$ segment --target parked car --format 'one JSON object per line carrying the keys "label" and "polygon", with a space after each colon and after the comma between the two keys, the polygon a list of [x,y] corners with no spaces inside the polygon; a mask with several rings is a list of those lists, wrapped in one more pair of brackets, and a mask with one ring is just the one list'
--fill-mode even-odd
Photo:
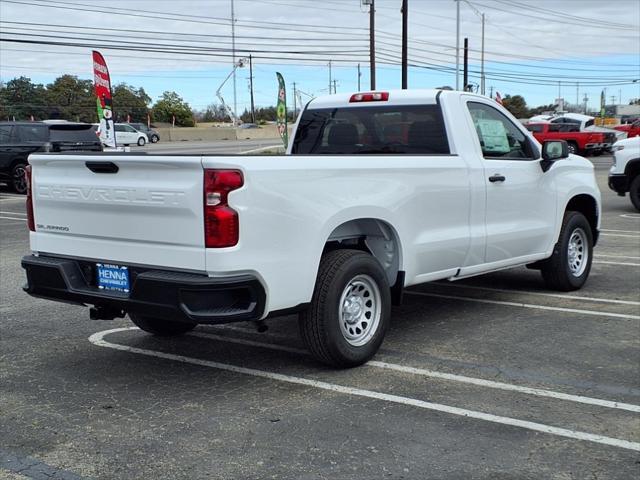
{"label": "parked car", "polygon": [[146,134],[137,130],[129,124],[123,123],[117,123],[114,125],[116,140],[116,144],[121,145],[127,146],[132,144],[136,144],[139,146],[143,146],[150,141],[149,140]]}
{"label": "parked car", "polygon": [[628,191],[632,205],[640,212],[640,136],[636,136],[631,138],[619,141],[614,146],[614,163],[610,169],[608,181],[609,188],[619,194],[617,195],[624,196]]}
{"label": "parked car", "polygon": [[98,151],[102,151],[101,143],[92,130],[90,124],[63,122],[46,123],[42,122],[0,122],[0,180],[7,181],[12,189],[19,193],[26,193],[27,185],[25,178],[25,169],[28,157],[31,153],[38,152]]}
{"label": "parked car", "polygon": [[578,125],[580,131],[603,133],[605,138],[605,146],[602,151],[607,152],[611,152],[611,146],[617,141],[626,138],[626,134],[623,132],[615,130],[611,128],[603,127],[595,125],[595,117],[587,115],[575,113],[566,113],[550,120],[551,123],[569,125]]}
{"label": "parked car", "polygon": [[640,120],[637,120],[632,123],[620,125],[613,128],[619,131],[627,133],[627,138],[632,138],[640,135]]}
{"label": "parked car", "polygon": [[142,123],[129,123],[133,128],[147,135],[148,138],[151,143],[156,143],[160,140],[160,136],[158,132],[150,127],[146,124]]}
{"label": "parked car", "polygon": [[600,132],[579,131],[579,125],[570,123],[544,123],[528,123],[525,126],[539,142],[543,142],[547,140],[566,140],[570,153],[578,154],[579,153],[588,155],[601,153],[610,146],[605,140],[605,135]]}
{"label": "parked car", "polygon": [[580,289],[587,281],[600,228],[601,202],[592,162],[568,153],[566,141],[556,140],[540,143],[505,109],[487,97],[459,91],[429,90],[399,90],[323,96],[313,99],[303,109],[287,153],[262,162],[250,155],[141,155],[118,153],[104,157],[39,154],[30,156],[34,186],[26,208],[33,254],[22,258],[28,281],[25,291],[34,296],[90,306],[91,319],[112,319],[128,315],[139,328],[159,336],[180,335],[199,325],[244,321],[260,322],[269,317],[297,312],[303,341],[317,359],[332,366],[349,367],[364,363],[376,353],[391,322],[391,303],[400,304],[405,287],[435,280],[455,280],[523,265],[540,270],[547,287],[564,291]]}

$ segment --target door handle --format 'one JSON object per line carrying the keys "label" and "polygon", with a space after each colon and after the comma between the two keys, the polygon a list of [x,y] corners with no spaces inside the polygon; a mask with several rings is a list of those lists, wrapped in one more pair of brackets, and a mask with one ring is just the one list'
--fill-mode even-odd
{"label": "door handle", "polygon": [[498,182],[504,182],[506,179],[506,177],[502,175],[498,174],[495,174],[490,177],[489,176],[489,181],[493,183]]}
{"label": "door handle", "polygon": [[88,169],[95,173],[99,173],[114,174],[119,171],[119,167],[115,163],[111,162],[92,161],[88,161],[84,163]]}

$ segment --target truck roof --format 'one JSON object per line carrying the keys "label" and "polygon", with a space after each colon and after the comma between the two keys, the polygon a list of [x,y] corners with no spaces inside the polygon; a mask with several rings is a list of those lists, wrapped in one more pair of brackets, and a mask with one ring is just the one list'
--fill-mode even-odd
{"label": "truck roof", "polygon": [[[395,89],[391,90],[385,89],[379,89],[372,91],[367,91],[342,93],[320,96],[310,101],[308,105],[308,109],[316,109],[346,107],[363,107],[375,105],[381,106],[386,105],[404,105],[427,104],[435,104],[438,93],[441,92],[447,95],[457,95],[461,94],[474,95],[467,92],[462,92],[434,89],[419,89],[405,90]],[[355,94],[364,94],[373,92],[384,92],[388,93],[388,100],[382,101],[376,101],[350,102],[351,97]]]}

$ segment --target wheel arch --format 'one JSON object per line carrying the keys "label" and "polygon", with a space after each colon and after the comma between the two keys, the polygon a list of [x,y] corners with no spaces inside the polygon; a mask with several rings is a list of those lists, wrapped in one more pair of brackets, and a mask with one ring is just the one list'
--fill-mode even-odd
{"label": "wheel arch", "polygon": [[628,179],[628,184],[630,185],[632,181],[635,176],[640,174],[640,158],[633,158],[626,163],[624,172]]}
{"label": "wheel arch", "polygon": [[582,213],[588,221],[591,228],[594,246],[597,244],[599,233],[598,227],[599,213],[597,200],[591,195],[586,193],[582,193],[573,196],[570,198],[565,207],[564,212],[571,211],[576,211]]}
{"label": "wheel arch", "polygon": [[388,221],[377,218],[355,218],[343,222],[334,228],[328,236],[325,242],[323,252],[344,248],[357,249],[370,253],[381,265],[385,272],[390,286],[394,286],[398,281],[402,263],[402,251],[400,238],[396,230]]}

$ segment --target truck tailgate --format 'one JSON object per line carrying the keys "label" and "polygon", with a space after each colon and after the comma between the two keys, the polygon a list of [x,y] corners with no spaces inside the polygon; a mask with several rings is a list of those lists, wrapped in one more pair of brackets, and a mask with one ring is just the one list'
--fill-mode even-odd
{"label": "truck tailgate", "polygon": [[36,231],[31,233],[31,249],[39,253],[109,261],[121,264],[152,265],[200,271],[205,271],[205,259],[203,213],[203,170],[200,156],[151,156],[119,154],[113,155],[43,155],[30,155],[29,160],[32,167],[34,212]]}

